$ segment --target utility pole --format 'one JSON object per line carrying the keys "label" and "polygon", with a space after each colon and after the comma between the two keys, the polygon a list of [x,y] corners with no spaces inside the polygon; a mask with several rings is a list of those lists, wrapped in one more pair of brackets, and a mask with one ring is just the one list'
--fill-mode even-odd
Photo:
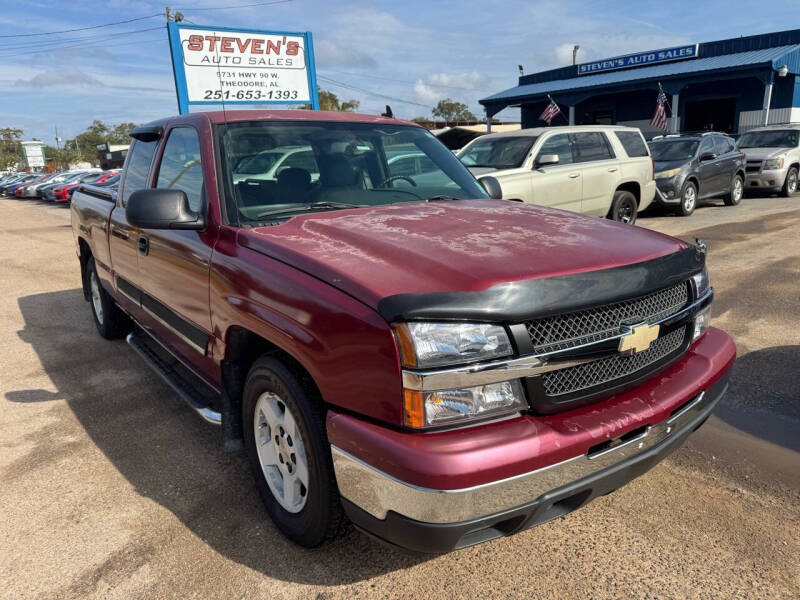
{"label": "utility pole", "polygon": [[574,45],[573,50],[573,58],[572,63],[573,65],[577,64],[577,53],[580,47],[579,45]]}
{"label": "utility pole", "polygon": [[178,11],[172,12],[168,5],[165,9],[165,16],[167,22],[180,22],[184,20],[183,14]]}

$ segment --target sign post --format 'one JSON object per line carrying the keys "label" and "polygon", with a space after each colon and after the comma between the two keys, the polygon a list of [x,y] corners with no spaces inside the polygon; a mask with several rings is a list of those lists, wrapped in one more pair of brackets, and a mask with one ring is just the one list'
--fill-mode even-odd
{"label": "sign post", "polygon": [[233,104],[310,104],[313,110],[319,110],[312,36],[311,32],[295,33],[210,27],[171,22],[167,24],[179,110],[180,114],[188,114],[190,105]]}

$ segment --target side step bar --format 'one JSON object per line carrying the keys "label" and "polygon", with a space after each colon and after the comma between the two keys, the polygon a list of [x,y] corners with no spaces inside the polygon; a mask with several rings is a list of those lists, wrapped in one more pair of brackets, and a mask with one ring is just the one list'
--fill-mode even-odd
{"label": "side step bar", "polygon": [[196,378],[174,358],[165,356],[167,351],[154,347],[157,343],[137,327],[134,331],[127,336],[126,341],[141,358],[192,408],[206,421],[219,426],[222,420],[221,414],[210,408],[210,400],[198,390],[198,386],[206,386],[200,382],[195,386],[190,380]]}

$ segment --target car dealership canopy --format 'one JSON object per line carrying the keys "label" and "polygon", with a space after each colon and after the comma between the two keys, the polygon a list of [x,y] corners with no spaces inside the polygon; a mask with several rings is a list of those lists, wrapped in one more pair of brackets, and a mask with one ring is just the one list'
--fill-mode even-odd
{"label": "car dealership canopy", "polygon": [[563,111],[551,124],[623,124],[641,127],[647,133],[656,133],[649,123],[654,110],[660,83],[668,98],[671,131],[717,130],[738,133],[762,124],[800,121],[800,29],[649,51],[580,64],[521,76],[517,86],[480,100],[489,118],[508,106],[521,106],[522,127],[542,126],[539,117],[551,97]]}

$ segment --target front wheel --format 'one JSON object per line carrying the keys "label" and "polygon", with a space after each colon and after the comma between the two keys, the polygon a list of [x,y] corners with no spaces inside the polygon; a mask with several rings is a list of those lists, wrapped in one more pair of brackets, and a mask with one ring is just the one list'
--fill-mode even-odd
{"label": "front wheel", "polygon": [[613,199],[609,217],[614,220],[622,223],[631,224],[635,223],[637,216],[638,205],[635,196],[630,192],[621,190],[614,193]]}
{"label": "front wheel", "polygon": [[697,189],[694,183],[690,182],[686,182],[683,187],[681,196],[681,200],[679,208],[680,214],[683,216],[689,216],[694,212],[697,202]]}
{"label": "front wheel", "polygon": [[342,509],[334,474],[330,447],[327,440],[322,407],[308,392],[293,373],[281,362],[269,356],[263,356],[254,363],[246,380],[242,402],[245,447],[256,479],[256,485],[269,515],[284,535],[302,546],[315,547],[338,536],[346,529],[347,521]]}
{"label": "front wheel", "polygon": [[796,167],[791,167],[788,172],[783,186],[781,190],[781,195],[785,197],[789,197],[793,195],[797,192],[798,188],[798,171]]}
{"label": "front wheel", "polygon": [[742,177],[736,173],[732,178],[730,192],[724,198],[724,203],[729,206],[734,206],[740,204],[743,196],[744,184]]}

